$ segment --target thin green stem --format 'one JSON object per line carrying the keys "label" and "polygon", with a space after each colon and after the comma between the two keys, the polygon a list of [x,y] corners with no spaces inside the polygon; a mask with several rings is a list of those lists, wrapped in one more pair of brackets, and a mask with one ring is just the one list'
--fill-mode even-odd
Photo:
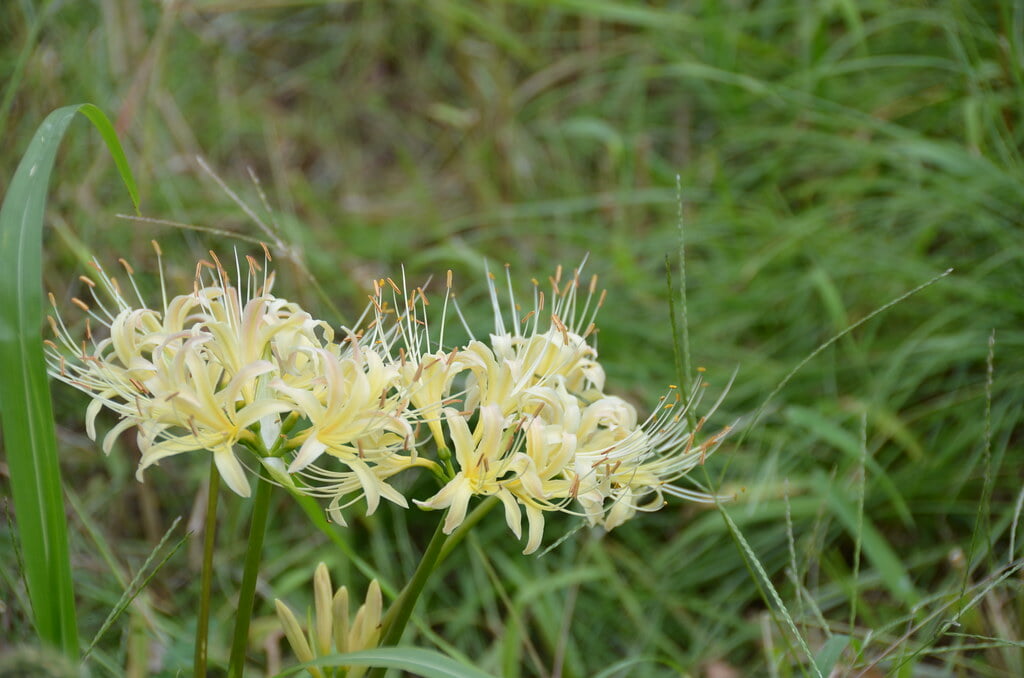
{"label": "thin green stem", "polygon": [[[415,605],[438,561],[443,548],[448,538],[443,532],[443,517],[438,525],[432,538],[425,551],[413,576],[394,602],[382,621],[381,647],[394,646],[401,638]],[[383,678],[386,667],[377,667],[368,672],[368,678]]]}
{"label": "thin green stem", "polygon": [[228,674],[229,678],[241,678],[244,672],[245,660],[250,622],[254,604],[256,586],[273,485],[266,476],[267,470],[261,470],[254,498],[246,555],[236,614],[235,630],[230,654]]}
{"label": "thin green stem", "polygon": [[207,664],[209,619],[212,582],[213,556],[215,543],[217,503],[220,484],[220,475],[211,454],[209,482],[204,531],[204,542],[200,589],[200,597],[195,639],[194,668],[194,676],[205,676]]}
{"label": "thin green stem", "polygon": [[[678,297],[680,312],[681,327],[677,327],[675,304],[675,289],[672,284],[671,269],[667,255],[666,258],[666,268],[668,277],[670,310],[676,368],[682,392],[685,398],[689,398],[691,392],[692,374],[692,366],[690,350],[687,299],[687,283],[685,243],[686,237],[682,181],[681,176],[677,174],[676,181],[678,208],[678,225],[679,239],[678,262],[680,277]],[[694,408],[685,408],[691,432],[695,432],[697,424]]]}

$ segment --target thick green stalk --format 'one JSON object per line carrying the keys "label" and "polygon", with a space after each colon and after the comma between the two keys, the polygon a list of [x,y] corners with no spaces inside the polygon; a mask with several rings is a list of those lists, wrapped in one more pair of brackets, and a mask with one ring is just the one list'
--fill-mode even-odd
{"label": "thick green stalk", "polygon": [[[436,565],[448,537],[443,532],[443,517],[438,525],[432,538],[425,551],[413,576],[394,602],[382,621],[381,647],[395,646],[401,638],[416,603]],[[382,678],[386,670],[386,667],[377,667],[368,672],[368,678]]]}
{"label": "thick green stalk", "polygon": [[273,485],[266,476],[266,470],[262,470],[258,480],[254,499],[242,581],[240,588],[233,641],[230,654],[228,674],[229,678],[239,678],[243,675],[250,622],[254,603],[256,586]]}
{"label": "thick green stalk", "polygon": [[211,455],[208,495],[204,528],[204,545],[201,578],[200,603],[196,628],[194,663],[194,676],[206,676],[209,620],[213,559],[213,555],[215,543],[217,503],[220,484],[220,475]]}

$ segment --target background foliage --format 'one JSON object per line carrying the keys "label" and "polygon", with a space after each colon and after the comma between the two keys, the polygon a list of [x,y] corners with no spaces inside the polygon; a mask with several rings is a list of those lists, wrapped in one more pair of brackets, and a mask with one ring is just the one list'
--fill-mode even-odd
{"label": "background foliage", "polygon": [[[759,422],[732,439],[708,467],[710,479],[738,497],[728,509],[812,652],[842,646],[830,636],[852,635],[839,666],[915,675],[1024,675],[1020,571],[992,584],[1021,553],[1024,270],[1021,232],[1024,9],[1016,2],[615,2],[303,2],[240,0],[49,2],[18,0],[0,6],[0,191],[5,188],[31,133],[48,112],[69,102],[92,101],[112,115],[137,175],[145,217],[199,226],[201,230],[117,218],[132,208],[98,139],[63,148],[49,207],[46,287],[65,300],[76,294],[82,259],[94,252],[107,264],[122,255],[142,271],[152,270],[151,239],[158,239],[183,285],[205,249],[256,248],[235,235],[281,242],[279,292],[328,317],[333,311],[304,276],[311,271],[346,320],[355,319],[371,279],[405,267],[412,280],[453,269],[467,307],[482,295],[482,260],[509,264],[523,282],[584,258],[610,290],[599,341],[611,384],[639,403],[652,403],[674,377],[664,258],[678,249],[678,173],[687,246],[691,349],[716,393],[737,365],[739,376],[714,424],[747,423],[768,394],[811,350],[887,301],[952,267],[953,274],[863,325],[816,356],[768,403]],[[603,537],[581,529],[544,557],[523,558],[496,515],[445,566],[424,600],[414,642],[465,656],[487,671],[507,676],[814,674],[806,654],[776,606],[766,602],[721,514],[675,504]],[[169,463],[134,482],[135,451],[124,447],[105,459],[82,432],[83,400],[63,388],[55,396],[83,633],[90,637],[174,517],[191,515],[203,464]],[[188,666],[198,542],[177,553],[95,654],[94,672],[142,675]],[[360,569],[283,499],[273,513],[257,637],[274,647],[271,597],[302,603],[318,559],[360,584]],[[340,534],[349,547],[393,586],[411,570],[436,516],[384,511]],[[22,582],[8,567],[0,623],[10,646],[29,639]],[[263,233],[196,160],[197,155],[275,231]],[[221,592],[235,590],[242,562],[229,548],[218,573]],[[246,506],[226,501],[223,535],[242,534]],[[224,650],[232,609],[216,611],[212,657]],[[991,386],[986,387],[989,336],[996,331]],[[549,537],[578,527],[568,518],[549,529]],[[5,538],[4,563],[15,559]]]}

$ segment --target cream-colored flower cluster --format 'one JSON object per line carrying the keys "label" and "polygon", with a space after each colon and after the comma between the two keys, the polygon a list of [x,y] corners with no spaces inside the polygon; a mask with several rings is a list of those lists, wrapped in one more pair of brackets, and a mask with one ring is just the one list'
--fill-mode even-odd
{"label": "cream-colored flower cluster", "polygon": [[[532,309],[522,317],[508,280],[508,308],[503,310],[494,277],[487,275],[496,327],[485,340],[475,338],[467,326],[470,339],[463,348],[446,349],[441,340],[431,341],[427,297],[421,288],[393,302],[404,311],[397,318],[404,384],[446,462],[449,479],[433,497],[415,503],[424,509],[448,509],[443,531],[450,533],[462,523],[473,497],[494,496],[502,502],[509,530],[521,539],[523,513],[527,522],[526,554],[536,551],[542,542],[545,512],[556,511],[578,514],[610,531],[639,512],[660,509],[666,493],[706,502],[713,497],[671,485],[714,451],[725,431],[696,445],[685,412],[699,399],[700,387],[683,400],[674,388],[650,418],[640,422],[632,404],[605,392],[605,374],[591,339],[595,334],[594,318],[606,295],[596,296],[596,277],[583,286],[578,271],[563,281],[560,269],[551,280],[547,296],[534,281]],[[377,327],[386,327],[385,305],[377,301]]]}
{"label": "cream-colored flower cluster", "polygon": [[[523,513],[527,523],[526,553],[534,552],[542,542],[545,512],[556,511],[582,515],[590,524],[612,529],[639,512],[660,509],[666,494],[703,502],[711,497],[673,485],[717,447],[724,432],[696,442],[702,420],[692,428],[685,413],[699,400],[700,388],[682,396],[673,387],[651,416],[641,421],[632,405],[605,391],[605,375],[594,343],[596,314],[605,297],[596,293],[596,278],[583,285],[578,271],[563,279],[560,271],[550,279],[547,295],[534,280],[531,310],[524,314],[514,297],[512,281],[506,272],[508,302],[503,307],[493,275],[487,274],[495,328],[483,339],[476,338],[454,298],[450,272],[439,317],[433,317],[426,291],[386,279],[375,282],[369,312],[373,319],[364,329],[343,328],[338,341],[330,325],[271,293],[273,277],[259,261],[248,257],[245,277],[236,262],[234,279],[211,252],[211,260],[199,263],[192,292],[163,300],[160,311],[146,305],[126,264],[132,295],[96,264],[97,280],[81,278],[92,292],[92,303],[73,301],[108,330],[98,339],[87,321],[84,341],[79,345],[58,312],[51,320],[57,341],[48,342],[51,373],[93,397],[87,413],[87,433],[95,439],[95,419],[105,407],[120,419],[102,441],[106,453],[120,434],[134,427],[141,456],[138,474],[168,456],[199,450],[210,451],[229,488],[243,496],[250,494],[245,468],[237,453],[244,448],[283,486],[328,500],[332,519],[344,523],[342,509],[365,498],[370,514],[383,498],[407,508],[408,500],[388,479],[412,467],[428,468],[442,485],[433,496],[413,502],[423,509],[448,509],[443,530],[449,534],[463,522],[473,497],[495,497],[502,502],[509,529],[521,539]],[[458,347],[444,342],[449,311],[459,318],[468,338]]]}
{"label": "cream-colored flower cluster", "polygon": [[[345,461],[373,503],[382,494],[405,504],[398,493],[384,491],[382,481],[367,468],[383,456],[392,467],[401,450],[411,445],[411,427],[399,413],[405,401],[394,392],[397,370],[373,350],[360,348],[355,340],[336,342],[330,324],[316,319],[295,304],[271,295],[273,278],[256,259],[248,258],[243,290],[233,284],[229,273],[211,252],[211,261],[199,262],[192,292],[168,299],[164,292],[161,310],[150,309],[139,293],[129,265],[122,261],[130,280],[131,295],[99,265],[94,265],[98,281],[82,276],[92,295],[92,305],[74,298],[74,303],[88,313],[84,342],[77,343],[55,306],[50,320],[57,340],[47,342],[51,374],[93,397],[85,418],[89,437],[96,438],[95,419],[105,407],[120,419],[102,441],[108,454],[120,434],[134,427],[141,458],[137,475],[166,457],[199,450],[210,451],[225,482],[237,495],[250,496],[249,481],[236,452],[246,447],[262,461],[278,460],[299,446],[288,472],[298,471],[326,450]],[[105,338],[94,336],[90,320],[106,326]]]}

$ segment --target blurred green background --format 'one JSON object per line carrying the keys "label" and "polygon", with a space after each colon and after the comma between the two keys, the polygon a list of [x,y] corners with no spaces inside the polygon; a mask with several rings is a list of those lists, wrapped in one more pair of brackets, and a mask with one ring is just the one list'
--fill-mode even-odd
{"label": "blurred green background", "polygon": [[[453,271],[465,307],[484,320],[482,262],[508,263],[522,284],[583,260],[609,291],[598,339],[611,390],[649,406],[675,377],[665,265],[678,263],[681,222],[685,230],[689,346],[716,395],[738,368],[739,373],[713,424],[741,426],[708,466],[708,479],[737,498],[728,508],[812,652],[844,646],[837,675],[1024,676],[1024,587],[1019,570],[995,584],[1021,556],[1024,271],[1023,205],[1024,5],[1011,0],[929,2],[744,0],[671,2],[557,1],[296,2],[265,0],[98,0],[83,2],[11,0],[0,7],[0,191],[37,126],[52,108],[87,100],[115,119],[140,185],[144,216],[200,229],[118,218],[132,207],[96,134],[72,134],[60,154],[49,213],[47,287],[64,300],[74,294],[84,252],[154,271],[150,240],[161,242],[171,276],[187,283],[206,249],[257,251],[244,237],[278,241],[279,292],[328,317],[330,305],[304,277],[309,270],[348,322],[358,314],[372,278],[405,269],[413,281]],[[808,658],[716,511],[677,503],[603,537],[580,529],[544,557],[523,558],[495,514],[435,579],[407,642],[439,647],[502,676],[673,676],[814,675]],[[83,634],[89,638],[120,594],[116,575],[133,572],[172,520],[191,513],[203,464],[167,463],[137,485],[130,448],[104,458],[82,432],[83,399],[60,388],[55,395],[70,493]],[[198,544],[177,553],[96,654],[95,675],[170,675],[188,664]],[[320,558],[361,587],[360,573],[282,497],[274,516],[256,635],[272,645],[272,597],[286,597],[297,610],[308,600],[312,570]],[[404,581],[436,516],[383,510],[343,535],[392,585]],[[753,415],[782,380],[822,343],[887,302],[950,268],[953,273],[866,323],[813,357],[768,403],[755,426]],[[17,572],[8,567],[0,634],[17,643],[31,638]],[[222,598],[237,588],[241,543],[227,544],[217,584]],[[225,535],[242,534],[247,506],[234,500],[225,507]],[[202,167],[197,156],[272,229],[263,232]],[[232,609],[223,603],[211,653],[222,661]],[[548,543],[579,526],[567,518],[550,522]]]}

